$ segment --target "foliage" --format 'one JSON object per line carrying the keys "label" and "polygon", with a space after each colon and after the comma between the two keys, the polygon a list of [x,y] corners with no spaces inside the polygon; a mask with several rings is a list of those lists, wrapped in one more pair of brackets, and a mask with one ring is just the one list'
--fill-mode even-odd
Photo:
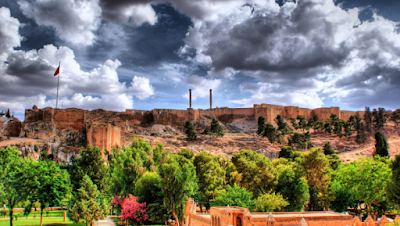
{"label": "foliage", "polygon": [[371,134],[372,134],[372,112],[371,114],[370,109],[369,107],[365,107],[364,118],[365,123],[366,127],[366,131]]}
{"label": "foliage", "polygon": [[108,207],[104,199],[101,198],[100,192],[97,188],[97,186],[93,183],[88,175],[85,175],[82,179],[79,187],[70,200],[68,206],[68,215],[70,219],[77,223],[82,219],[84,219],[87,226],[91,224],[96,220],[106,217]]}
{"label": "foliage", "polygon": [[189,149],[183,148],[185,149],[181,149],[178,153],[178,155],[180,155],[190,160],[191,159],[194,157],[194,152]]}
{"label": "foliage", "polygon": [[257,133],[258,135],[262,135],[265,129],[265,118],[263,116],[259,116],[258,121],[258,128]]}
{"label": "foliage", "polygon": [[357,128],[356,142],[359,144],[365,144],[365,143],[367,140],[366,130],[366,126],[365,126],[364,122],[360,122]]}
{"label": "foliage", "polygon": [[383,108],[378,108],[378,110],[375,109],[374,108],[372,113],[374,125],[377,130],[384,128],[384,126],[387,120],[386,113],[385,109]]}
{"label": "foliage", "polygon": [[269,192],[274,186],[275,179],[276,175],[276,170],[269,159],[263,155],[262,155],[250,150],[242,150],[238,153],[235,153],[232,157],[232,163],[234,164],[238,174],[238,184],[243,187],[250,191],[254,194],[254,197],[258,197],[260,194],[264,194]]}
{"label": "foliage", "polygon": [[184,124],[185,133],[187,137],[187,138],[189,141],[193,141],[197,139],[197,133],[194,129],[193,125],[190,121],[186,121],[185,126]]}
{"label": "foliage", "polygon": [[270,142],[270,143],[274,143],[276,141],[277,137],[276,129],[272,124],[268,123],[265,125],[265,129],[263,133],[263,136],[267,137]]}
{"label": "foliage", "polygon": [[384,135],[381,131],[377,131],[375,134],[375,146],[376,150],[375,153],[376,155],[380,155],[381,157],[388,156],[389,156],[388,147],[389,149],[388,144]]}
{"label": "foliage", "polygon": [[[12,210],[18,203],[26,200],[29,194],[29,192],[25,190],[24,183],[25,183],[24,178],[21,176],[25,175],[25,172],[31,172],[28,168],[29,161],[23,159],[18,156],[18,150],[10,147],[4,149],[0,149],[0,196],[1,200],[6,200],[8,209],[9,209],[10,223],[11,226],[13,225],[13,219],[14,219]],[[26,182],[30,182],[30,180],[26,181]]]}
{"label": "foliage", "polygon": [[171,212],[177,222],[179,222],[178,215],[181,215],[183,211],[183,205],[187,198],[196,193],[197,189],[197,181],[195,168],[191,162],[182,156],[178,155],[172,155],[168,160],[168,162],[162,165],[160,172],[162,189],[162,193],[164,197],[164,202],[166,207],[169,212]]}
{"label": "foliage", "polygon": [[[41,215],[41,223],[44,209],[50,206],[58,206],[65,197],[69,194],[70,190],[70,186],[67,172],[58,168],[60,167],[53,162],[41,161],[36,162],[30,161],[29,172],[27,172],[22,176],[25,181],[30,181],[25,183],[25,188],[29,194],[28,198],[31,204],[36,202],[40,203]],[[29,206],[25,209],[25,213],[30,212],[32,205],[27,205]]]}
{"label": "foliage", "polygon": [[328,122],[325,122],[324,126],[324,130],[330,134],[331,134],[332,130],[332,123],[330,121],[326,121]]}
{"label": "foliage", "polygon": [[80,150],[81,157],[75,160],[70,175],[73,191],[75,191],[80,187],[81,181],[85,175],[89,176],[91,180],[97,187],[101,194],[105,194],[108,187],[109,178],[108,175],[108,168],[105,164],[105,162],[102,157],[102,154],[100,148],[87,145],[89,146]]}
{"label": "foliage", "polygon": [[248,191],[244,188],[236,184],[232,185],[234,186],[227,185],[226,190],[222,190],[221,192],[215,199],[211,200],[211,204],[214,206],[238,206],[246,208],[252,208],[254,204],[254,202],[252,199],[252,192]]}
{"label": "foliage", "polygon": [[291,146],[284,146],[282,147],[281,148],[281,152],[280,150],[278,158],[283,158],[290,159],[292,154],[293,150]]}
{"label": "foliage", "polygon": [[399,209],[400,205],[400,155],[396,155],[395,159],[392,164],[392,175],[390,183],[388,185],[388,190],[387,188],[388,194],[388,199],[391,203],[395,204]]}
{"label": "foliage", "polygon": [[196,169],[196,174],[199,180],[199,190],[207,200],[206,199],[207,203],[209,199],[213,199],[222,189],[223,184],[225,176],[225,172],[218,162],[218,159],[213,157],[211,154],[205,151],[203,151],[196,155],[193,162]]}
{"label": "foliage", "polygon": [[281,209],[287,211],[302,211],[309,198],[308,186],[300,165],[294,161],[289,161],[285,159],[278,159],[273,162],[276,168],[277,172],[277,184],[274,190],[279,193],[291,204]]}
{"label": "foliage", "polygon": [[147,205],[147,213],[149,217],[150,222],[154,223],[163,222],[163,215],[167,213],[165,208],[163,204],[163,197],[161,189],[161,179],[160,175],[156,172],[152,172],[146,171],[140,178],[136,183],[135,189],[135,194],[137,194],[138,202],[145,202]]}
{"label": "foliage", "polygon": [[335,120],[333,124],[334,128],[334,132],[340,139],[343,135],[343,127],[344,121],[342,120],[337,119],[339,120]]}
{"label": "foliage", "polygon": [[399,125],[400,121],[400,109],[397,109],[391,113],[390,117],[390,121],[393,121],[394,122],[396,127]]}
{"label": "foliage", "polygon": [[353,193],[356,191],[350,190],[340,185],[337,183],[333,183],[332,187],[333,187],[334,194],[335,198],[331,203],[330,208],[336,212],[346,212],[348,207],[352,207],[356,204],[355,200],[355,196]]}
{"label": "foliage", "polygon": [[335,154],[335,152],[332,148],[329,141],[325,143],[323,149],[325,155],[330,155]]}
{"label": "foliage", "polygon": [[130,195],[126,198],[122,204],[122,220],[124,221],[131,222],[136,224],[140,224],[143,221],[148,219],[149,217],[145,210],[146,203],[139,203],[135,200],[138,198],[129,194]]}
{"label": "foliage", "polygon": [[278,193],[273,192],[271,193],[267,193],[260,196],[259,196],[255,202],[255,205],[256,211],[261,212],[270,212],[279,210],[291,204],[285,200],[282,196],[282,195]]}
{"label": "foliage", "polygon": [[292,125],[296,130],[299,129],[299,126],[296,119],[294,118],[290,118],[290,120],[292,124]]}
{"label": "foliage", "polygon": [[355,199],[359,203],[365,203],[368,212],[370,213],[374,211],[373,207],[378,208],[385,205],[386,197],[386,187],[390,179],[391,171],[387,159],[376,156],[373,158],[361,158],[348,164],[341,164],[338,168],[335,174],[334,184],[338,183],[343,189],[347,190],[353,194]]}
{"label": "foliage", "polygon": [[157,171],[158,167],[167,161],[168,153],[164,149],[164,145],[158,144],[153,150],[150,144],[146,142],[141,138],[134,138],[131,145],[128,147],[123,147],[123,150],[113,150],[113,157],[110,162],[111,186],[110,191],[111,189],[112,194],[119,195],[126,197],[134,192],[136,181],[147,171]]}
{"label": "foliage", "polygon": [[322,149],[318,148],[314,149],[311,149],[309,153],[306,153],[302,162],[302,165],[309,188],[310,198],[309,205],[309,209],[313,211],[320,210],[325,207],[329,207],[330,184],[331,180],[330,176],[328,172],[329,168],[328,160],[322,152]]}
{"label": "foliage", "polygon": [[283,118],[281,115],[277,115],[277,116],[275,120],[278,126],[277,130],[281,132],[283,136],[284,135],[288,133],[291,132],[288,127],[287,123],[283,121],[285,120]]}
{"label": "foliage", "polygon": [[305,129],[309,129],[307,127],[307,122],[304,116],[297,115],[297,119],[299,120],[299,128],[303,130],[304,131]]}
{"label": "foliage", "polygon": [[211,133],[216,134],[214,135],[222,137],[224,136],[224,132],[222,127],[217,119],[213,118],[211,123],[210,128]]}
{"label": "foliage", "polygon": [[312,144],[310,140],[311,139],[311,135],[308,131],[307,133],[295,133],[288,138],[289,142],[289,145],[296,148],[297,149],[302,150],[308,148],[312,146]]}

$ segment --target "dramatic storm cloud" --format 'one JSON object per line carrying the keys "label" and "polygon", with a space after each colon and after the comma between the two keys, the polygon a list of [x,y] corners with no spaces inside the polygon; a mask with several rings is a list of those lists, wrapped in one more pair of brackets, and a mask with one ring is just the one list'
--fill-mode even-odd
{"label": "dramatic storm cloud", "polygon": [[10,108],[20,116],[35,103],[40,107],[55,106],[57,78],[52,75],[61,60],[60,94],[59,107],[77,107],[87,109],[102,108],[121,111],[127,108],[145,109],[162,108],[187,109],[188,89],[192,89],[192,97],[195,107],[205,108],[209,106],[208,100],[209,90],[213,88],[214,106],[247,107],[260,103],[298,106],[312,108],[335,105],[345,109],[359,110],[366,106],[393,109],[400,108],[397,100],[400,93],[400,17],[397,12],[400,7],[399,1],[388,1],[384,4],[376,1],[322,0],[279,1],[269,0],[201,0],[197,1],[171,0],[0,0],[0,110]]}

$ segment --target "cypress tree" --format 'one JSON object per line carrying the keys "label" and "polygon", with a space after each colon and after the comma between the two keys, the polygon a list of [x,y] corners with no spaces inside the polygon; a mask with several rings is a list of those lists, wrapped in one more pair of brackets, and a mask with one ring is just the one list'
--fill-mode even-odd
{"label": "cypress tree", "polygon": [[335,152],[332,148],[329,141],[325,143],[323,149],[325,155],[330,155],[335,154]]}
{"label": "cypress tree", "polygon": [[364,122],[360,122],[362,123],[359,123],[357,130],[356,142],[359,144],[364,144],[367,140],[366,130],[366,126],[365,126]]}
{"label": "cypress tree", "polygon": [[381,131],[377,131],[375,134],[375,139],[376,141],[375,146],[376,150],[375,154],[379,155],[383,157],[385,156],[389,156],[388,148],[388,144],[384,135]]}
{"label": "cypress tree", "polygon": [[372,132],[372,115],[370,111],[370,108],[369,107],[365,107],[364,119],[366,127],[366,131],[371,134]]}
{"label": "cypress tree", "polygon": [[218,120],[214,118],[213,117],[210,127],[210,131],[216,135],[219,136],[223,137],[224,135],[223,129],[221,125],[220,125]]}
{"label": "cypress tree", "polygon": [[257,134],[260,135],[262,134],[265,129],[265,118],[263,116],[259,116],[258,119],[258,127]]}
{"label": "cypress tree", "polygon": [[185,128],[185,134],[187,135],[187,139],[190,141],[193,141],[197,139],[197,134],[191,122],[190,121],[186,121],[184,128]]}

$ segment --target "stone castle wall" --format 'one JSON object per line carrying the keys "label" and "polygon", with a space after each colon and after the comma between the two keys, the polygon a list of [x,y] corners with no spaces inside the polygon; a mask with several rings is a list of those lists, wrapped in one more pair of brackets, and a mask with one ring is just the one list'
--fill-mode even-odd
{"label": "stone castle wall", "polygon": [[353,115],[363,116],[364,112],[341,111],[338,107],[311,109],[301,108],[294,106],[281,106],[266,104],[255,105],[251,108],[234,108],[194,109],[189,108],[185,110],[163,109],[156,109],[149,111],[132,109],[128,109],[124,112],[105,111],[101,109],[89,111],[75,108],[63,109],[43,108],[45,109],[27,109],[25,112],[25,121],[23,124],[24,136],[30,138],[43,138],[43,136],[37,136],[41,132],[31,126],[39,122],[49,130],[47,134],[51,134],[55,130],[61,131],[69,128],[79,132],[86,133],[87,140],[89,144],[109,149],[116,145],[120,147],[121,130],[138,126],[143,126],[151,124],[155,124],[168,125],[182,130],[187,120],[196,121],[202,118],[215,118],[224,123],[229,123],[245,121],[256,122],[259,116],[263,116],[266,122],[273,123],[277,115],[281,115],[285,118],[295,118],[299,115],[309,118],[316,115],[323,121],[330,117],[331,113],[335,114],[342,119],[347,120]]}

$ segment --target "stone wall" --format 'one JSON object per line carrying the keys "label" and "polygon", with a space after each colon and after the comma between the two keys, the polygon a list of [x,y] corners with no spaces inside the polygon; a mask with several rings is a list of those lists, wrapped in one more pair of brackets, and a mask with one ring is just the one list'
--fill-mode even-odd
{"label": "stone wall", "polygon": [[110,151],[113,147],[121,147],[121,128],[116,126],[113,126],[109,124],[108,125],[104,125],[92,124],[94,125],[90,125],[86,132],[88,144],[92,146],[96,146],[102,149],[102,150],[106,149]]}
{"label": "stone wall", "polygon": [[[384,226],[389,222],[385,215],[377,222],[374,221],[372,217],[368,217],[363,223],[358,217],[353,218],[353,216],[332,212],[287,212],[265,213],[251,213],[248,209],[240,207],[211,207],[209,214],[200,214],[196,213],[196,204],[193,199],[188,199],[185,208],[185,219],[184,226],[221,226],[225,225],[240,226],[285,226],[294,225],[323,226],[346,226],[350,225],[359,226]],[[395,220],[396,222],[400,222],[400,218],[398,215]]]}

